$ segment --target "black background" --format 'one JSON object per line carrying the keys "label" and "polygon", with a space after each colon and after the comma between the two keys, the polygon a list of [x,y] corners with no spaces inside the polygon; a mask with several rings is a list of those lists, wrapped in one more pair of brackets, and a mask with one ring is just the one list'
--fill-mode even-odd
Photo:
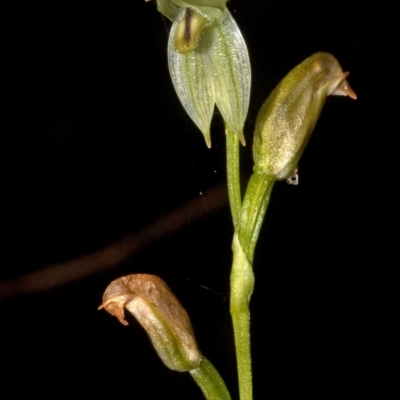
{"label": "black background", "polygon": [[[9,13],[12,27],[6,35],[3,62],[8,70],[3,79],[7,87],[3,147],[3,262],[0,275],[4,288],[25,274],[99,250],[200,195],[208,203],[207,189],[225,184],[224,137],[220,115],[216,109],[212,127],[212,150],[208,150],[201,135],[182,108],[174,92],[168,72],[166,50],[170,22],[156,12],[155,3],[138,2],[78,4],[60,1],[49,5],[31,4]],[[245,132],[248,144],[242,153],[244,183],[251,172],[251,137],[257,112],[270,91],[289,70],[316,51],[330,51],[350,74],[348,81],[360,98],[355,102],[347,98],[330,97],[300,164],[300,186],[276,183],[255,258],[256,287],[251,303],[254,364],[254,388],[256,400],[278,392],[274,399],[301,393],[320,398],[333,393],[355,393],[361,382],[356,372],[365,360],[363,331],[369,306],[363,298],[368,272],[357,262],[360,249],[353,239],[368,227],[360,208],[365,139],[367,61],[371,54],[364,19],[358,17],[358,8],[334,9],[332,4],[317,5],[260,0],[230,1],[228,5],[247,42],[252,66],[252,96]],[[4,350],[1,361],[7,366],[3,387],[17,378],[26,383],[31,395],[52,396],[59,390],[67,394],[127,396],[137,399],[202,399],[201,393],[188,375],[170,371],[161,364],[142,329],[132,320],[125,328],[103,311],[97,311],[104,289],[113,278],[132,273],[156,273],[168,283],[190,314],[201,350],[218,367],[233,395],[237,399],[235,362],[228,302],[232,228],[229,211],[226,204],[216,212],[144,248],[110,270],[92,274],[86,278],[35,293],[2,292],[0,304]],[[27,387],[16,386],[10,389],[16,396]]]}

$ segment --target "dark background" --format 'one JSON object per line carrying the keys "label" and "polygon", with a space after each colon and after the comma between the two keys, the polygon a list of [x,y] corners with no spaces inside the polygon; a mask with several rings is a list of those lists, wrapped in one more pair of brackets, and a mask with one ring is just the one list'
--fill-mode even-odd
{"label": "dark background", "polygon": [[[69,394],[127,396],[138,399],[202,399],[201,393],[188,374],[172,373],[161,364],[142,329],[133,321],[125,328],[103,311],[97,311],[104,289],[113,278],[132,273],[156,273],[168,283],[190,314],[201,350],[217,366],[236,399],[235,361],[228,302],[232,228],[227,202],[221,205],[218,210],[138,250],[132,256],[111,268],[62,284],[51,285],[51,276],[43,276],[50,288],[28,290],[31,273],[102,249],[202,195],[205,202],[213,203],[206,191],[225,184],[224,137],[220,115],[216,109],[212,127],[213,148],[208,150],[201,135],[182,108],[174,92],[167,68],[166,49],[170,22],[156,11],[155,3],[134,2],[85,5],[59,1],[49,6],[31,4],[10,14],[12,26],[5,38],[6,96],[3,148],[3,264],[1,270],[0,310],[4,351],[1,362],[7,365],[3,387],[18,377],[27,384],[31,395],[54,395],[55,387]],[[356,7],[338,11],[326,3],[320,7],[265,0],[230,1],[229,7],[247,41],[253,72],[251,105],[244,132],[249,145],[242,152],[244,183],[251,173],[251,136],[259,107],[273,88],[289,70],[316,51],[331,52],[350,73],[349,81],[359,99],[330,97],[300,164],[300,185],[296,187],[279,182],[275,187],[255,258],[256,289],[251,302],[253,339],[255,399],[261,399],[269,393],[279,392],[278,398],[298,392],[318,397],[348,389],[353,394],[362,381],[356,372],[364,361],[364,319],[370,305],[363,297],[369,272],[358,263],[360,247],[353,239],[369,227],[360,208],[365,151],[367,59],[371,56],[365,25]],[[12,389],[16,396],[26,388],[17,386]]]}

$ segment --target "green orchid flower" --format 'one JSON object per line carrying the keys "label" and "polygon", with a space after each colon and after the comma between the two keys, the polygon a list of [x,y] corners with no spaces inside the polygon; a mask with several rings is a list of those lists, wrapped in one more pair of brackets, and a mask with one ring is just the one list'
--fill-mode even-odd
{"label": "green orchid flower", "polygon": [[183,106],[191,118],[204,135],[207,146],[211,148],[210,126],[215,104],[216,104],[226,124],[240,139],[244,145],[243,128],[249,105],[251,78],[250,62],[246,45],[239,28],[226,7],[226,0],[157,0],[158,10],[173,22],[168,44],[168,56],[169,68],[174,87]]}
{"label": "green orchid flower", "polygon": [[276,180],[288,179],[288,183],[297,183],[296,179],[292,182],[292,177],[296,176],[297,165],[304,150],[321,112],[327,96],[332,95],[348,96],[353,99],[358,98],[349,85],[346,79],[349,73],[343,71],[338,61],[329,53],[319,52],[306,59],[288,74],[271,93],[261,108],[257,118],[253,147],[253,151],[255,163],[255,170],[275,177]]}

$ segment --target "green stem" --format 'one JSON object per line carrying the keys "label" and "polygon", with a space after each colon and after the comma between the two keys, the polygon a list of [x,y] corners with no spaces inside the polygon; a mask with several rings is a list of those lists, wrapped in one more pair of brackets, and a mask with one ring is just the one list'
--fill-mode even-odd
{"label": "green stem", "polygon": [[235,132],[226,124],[227,175],[229,200],[235,233],[233,241],[233,262],[230,281],[231,288],[230,301],[230,310],[233,323],[238,373],[240,400],[253,400],[252,389],[251,355],[250,336],[250,316],[249,303],[254,287],[254,276],[252,266],[255,247],[269,201],[270,195],[275,179],[271,176],[256,172],[252,176],[247,187],[243,203],[241,199],[239,152],[239,139]]}
{"label": "green stem", "polygon": [[224,382],[218,372],[208,359],[204,357],[202,361],[199,366],[195,369],[189,371],[193,378],[199,386],[207,400],[231,400],[231,397],[228,391]]}
{"label": "green stem", "polygon": [[247,187],[243,203],[239,232],[239,240],[247,257],[250,264],[253,264],[254,251],[269,202],[272,189],[276,179],[272,176],[257,172],[254,172],[251,177]]}
{"label": "green stem", "polygon": [[252,400],[252,383],[251,360],[250,335],[250,317],[249,302],[254,286],[254,274],[245,254],[240,244],[237,233],[235,233],[232,246],[233,252],[233,262],[230,281],[231,290],[230,295],[230,311],[233,323],[238,375],[240,398],[242,400]]}
{"label": "green stem", "polygon": [[250,315],[249,304],[254,286],[254,277],[252,265],[253,261],[255,247],[269,201],[272,188],[275,181],[273,177],[255,172],[250,179],[243,202],[239,229],[234,235],[232,248],[233,250],[233,262],[231,276],[231,287],[230,310],[232,317],[238,368],[240,400],[252,400],[252,383],[251,360],[250,333]]}
{"label": "green stem", "polygon": [[230,205],[234,228],[237,229],[240,221],[241,206],[242,200],[241,196],[240,173],[240,161],[239,154],[240,150],[239,139],[236,133],[226,124],[226,135],[227,169],[228,197],[229,196]]}

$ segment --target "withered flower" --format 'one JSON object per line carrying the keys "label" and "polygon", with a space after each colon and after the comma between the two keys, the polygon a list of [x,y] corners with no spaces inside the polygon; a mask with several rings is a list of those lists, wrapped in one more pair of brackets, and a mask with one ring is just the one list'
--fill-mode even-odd
{"label": "withered flower", "polygon": [[125,307],[138,321],[146,331],[156,351],[166,366],[173,370],[180,371],[190,371],[199,366],[203,357],[198,348],[188,315],[177,299],[163,280],[156,276],[144,274],[136,274],[122,277],[110,283],[103,295],[103,302],[99,309],[105,308],[110,314],[116,316],[123,325],[128,324],[124,316]]}

